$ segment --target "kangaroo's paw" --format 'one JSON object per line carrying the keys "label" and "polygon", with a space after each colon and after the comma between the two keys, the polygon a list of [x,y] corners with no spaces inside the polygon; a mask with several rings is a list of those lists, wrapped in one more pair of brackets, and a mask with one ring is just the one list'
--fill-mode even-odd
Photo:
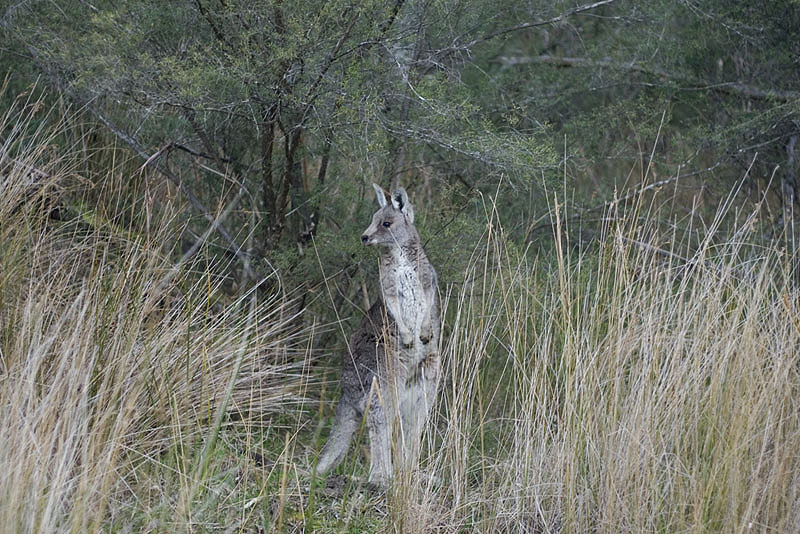
{"label": "kangaroo's paw", "polygon": [[412,346],[414,342],[414,337],[413,333],[409,330],[405,330],[401,329],[399,333],[400,335],[400,341],[404,348],[408,348]]}
{"label": "kangaroo's paw", "polygon": [[419,333],[419,339],[424,346],[431,342],[431,340],[433,337],[433,326],[429,323],[423,324],[422,328]]}
{"label": "kangaroo's paw", "polygon": [[433,336],[433,331],[432,326],[429,324],[422,327],[419,338],[423,345],[427,345],[431,340]]}

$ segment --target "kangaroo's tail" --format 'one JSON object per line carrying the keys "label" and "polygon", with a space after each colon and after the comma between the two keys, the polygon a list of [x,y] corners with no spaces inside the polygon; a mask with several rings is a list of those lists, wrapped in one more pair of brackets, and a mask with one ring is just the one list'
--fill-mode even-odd
{"label": "kangaroo's tail", "polygon": [[327,442],[324,447],[317,465],[316,472],[321,475],[330,471],[336,467],[343,459],[347,452],[352,436],[358,428],[360,420],[360,416],[354,406],[346,402],[343,398],[338,404],[337,411],[332,430]]}

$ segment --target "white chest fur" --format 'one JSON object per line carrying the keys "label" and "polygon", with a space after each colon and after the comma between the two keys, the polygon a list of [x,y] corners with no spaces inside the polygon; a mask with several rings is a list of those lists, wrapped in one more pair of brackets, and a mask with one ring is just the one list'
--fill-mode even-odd
{"label": "white chest fur", "polygon": [[402,250],[398,249],[391,252],[391,261],[382,266],[381,283],[384,300],[388,310],[398,325],[404,344],[409,344],[419,335],[426,305],[425,293],[420,279],[418,266],[410,260]]}

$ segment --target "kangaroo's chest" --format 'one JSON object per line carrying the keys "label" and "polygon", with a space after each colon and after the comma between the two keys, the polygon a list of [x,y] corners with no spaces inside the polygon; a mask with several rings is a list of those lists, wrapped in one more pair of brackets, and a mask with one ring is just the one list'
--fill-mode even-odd
{"label": "kangaroo's chest", "polygon": [[383,295],[388,311],[397,322],[402,323],[406,328],[416,330],[423,314],[425,300],[424,289],[421,282],[417,266],[402,257],[394,258],[394,263],[383,268],[382,277]]}

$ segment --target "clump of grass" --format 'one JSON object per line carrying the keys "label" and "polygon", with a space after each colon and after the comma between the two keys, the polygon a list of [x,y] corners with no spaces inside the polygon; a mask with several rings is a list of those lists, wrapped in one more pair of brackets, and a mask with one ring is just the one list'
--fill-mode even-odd
{"label": "clump of grass", "polygon": [[[73,135],[67,123],[42,113],[42,102],[22,101],[4,117],[5,142],[0,181],[0,306],[0,470],[0,525],[3,530],[22,532],[90,532],[124,527],[135,531],[189,529],[230,516],[241,523],[243,509],[213,493],[230,482],[229,470],[251,465],[252,443],[234,444],[239,428],[263,428],[271,413],[291,413],[301,399],[304,381],[303,354],[292,305],[284,297],[262,297],[255,289],[232,301],[221,300],[210,262],[198,260],[175,266],[164,244],[172,242],[169,221],[140,234],[135,227],[121,233],[118,225],[98,217],[77,217],[68,221],[52,221],[40,207],[51,191],[71,181],[80,166],[74,158],[81,155],[64,143]],[[103,188],[121,187],[130,177],[116,172],[105,177]],[[243,500],[258,488],[246,487],[237,500]]]}
{"label": "clump of grass", "polygon": [[470,265],[462,287],[450,300],[450,336],[443,347],[449,375],[443,384],[439,426],[428,440],[432,443],[427,466],[444,484],[415,494],[416,531],[535,532],[692,532],[793,531],[800,523],[800,403],[798,289],[790,278],[790,262],[778,248],[746,247],[747,228],[737,228],[730,240],[714,227],[688,258],[677,235],[667,236],[675,245],[665,251],[655,228],[640,229],[621,218],[604,229],[605,239],[595,249],[572,250],[568,230],[556,220],[556,254],[551,265],[535,264],[509,246],[495,212],[488,208],[489,228]]}

